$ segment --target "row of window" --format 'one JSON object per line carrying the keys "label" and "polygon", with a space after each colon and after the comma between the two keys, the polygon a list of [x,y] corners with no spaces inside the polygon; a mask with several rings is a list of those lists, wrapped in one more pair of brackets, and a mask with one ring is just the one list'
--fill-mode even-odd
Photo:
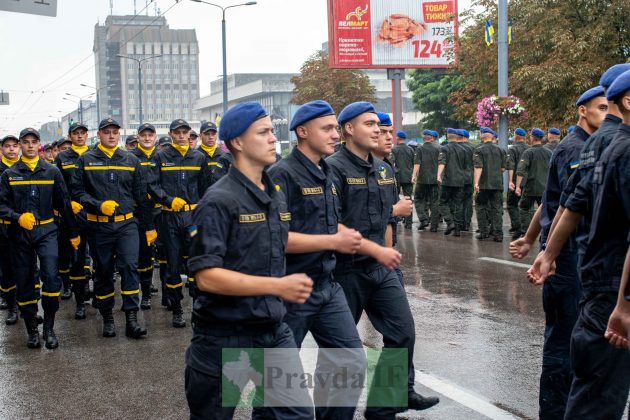
{"label": "row of window", "polygon": [[[167,70],[190,69],[196,69],[197,65],[196,58],[189,63],[182,61],[174,63],[166,63],[156,62],[157,60],[147,62],[142,65],[143,69],[152,69],[161,70],[163,69]],[[128,59],[127,69],[132,70],[137,69],[137,62]]]}
{"label": "row of window", "polygon": [[179,55],[198,54],[198,47],[196,43],[180,43],[182,44],[175,43],[131,43],[127,45],[127,53],[132,54],[147,55],[151,54],[156,55],[160,54],[165,55]]}

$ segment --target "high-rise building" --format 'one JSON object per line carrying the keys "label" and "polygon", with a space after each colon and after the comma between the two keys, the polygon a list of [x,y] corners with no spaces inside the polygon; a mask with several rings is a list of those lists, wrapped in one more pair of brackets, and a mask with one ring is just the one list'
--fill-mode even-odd
{"label": "high-rise building", "polygon": [[[198,114],[193,108],[193,102],[199,98],[199,75],[198,44],[195,29],[170,29],[164,17],[146,16],[135,16],[107,16],[104,25],[99,24],[95,25],[94,46],[98,106],[100,118],[111,116],[116,119],[127,129],[136,129],[140,122],[139,85],[142,93],[142,122],[149,122],[155,125],[159,132],[164,132],[173,119],[184,118],[196,129],[199,124]],[[137,60],[141,60],[142,80],[139,84]],[[120,55],[133,58],[124,58]]]}

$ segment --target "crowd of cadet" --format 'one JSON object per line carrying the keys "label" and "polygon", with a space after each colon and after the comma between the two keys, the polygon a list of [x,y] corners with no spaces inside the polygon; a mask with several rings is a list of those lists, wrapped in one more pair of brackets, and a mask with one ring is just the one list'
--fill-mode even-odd
{"label": "crowd of cadet", "polygon": [[[528,274],[531,283],[542,284],[546,324],[540,392],[540,418],[621,419],[630,387],[628,338],[630,288],[628,284],[630,216],[630,64],[613,66],[602,77],[600,85],[584,92],[576,101],[577,124],[562,141],[558,129],[540,130],[514,130],[514,143],[506,152],[496,145],[497,134],[489,127],[480,127],[482,144],[473,148],[466,130],[446,129],[447,142],[437,144],[438,132],[424,130],[422,145],[413,150],[399,131],[395,147],[392,120],[365,101],[350,104],[338,114],[324,101],[313,101],[299,107],[291,123],[298,142],[286,158],[279,160],[273,126],[266,110],[256,102],[244,102],[227,110],[218,129],[212,122],[201,125],[199,150],[186,120],[172,121],[168,139],[157,141],[155,127],[143,123],[120,149],[120,124],[110,117],[99,122],[97,147],[86,147],[87,127],[79,123],[69,126],[69,138],[56,145],[61,150],[51,163],[40,157],[40,135],[32,127],[2,139],[2,170],[0,192],[2,294],[8,308],[7,324],[16,324],[18,306],[25,321],[30,349],[40,346],[38,323],[42,321],[44,343],[50,350],[60,345],[53,329],[60,296],[74,294],[76,301],[75,319],[85,319],[87,293],[103,318],[103,337],[117,335],[112,312],[115,301],[114,270],[120,274],[120,292],[128,337],[141,338],[148,332],[137,320],[138,309],[150,310],[154,259],[159,261],[162,303],[172,311],[172,326],[186,327],[182,306],[185,276],[193,303],[192,316],[193,338],[186,352],[185,387],[191,418],[232,418],[235,408],[222,405],[222,350],[226,348],[282,348],[288,365],[295,364],[304,336],[310,331],[320,348],[362,349],[356,325],[364,312],[383,338],[384,348],[407,348],[407,397],[403,403],[365,409],[366,419],[390,418],[407,409],[423,410],[438,404],[439,398],[422,396],[415,391],[415,327],[399,266],[402,256],[395,248],[398,218],[410,230],[414,196],[420,228],[436,232],[442,218],[446,224],[445,235],[471,230],[472,200],[475,196],[480,239],[502,240],[503,172],[508,170],[508,205],[514,238],[509,250],[515,258],[524,258],[540,236],[541,251]],[[343,408],[329,403],[340,396],[333,393],[324,397],[328,404],[254,407],[254,416],[286,418],[352,418],[360,395]],[[360,350],[342,364],[353,372],[365,371],[365,354]],[[94,288],[87,287],[86,261],[90,259]],[[217,145],[217,133],[228,149],[224,153]],[[43,320],[36,315],[40,299],[44,313]]]}

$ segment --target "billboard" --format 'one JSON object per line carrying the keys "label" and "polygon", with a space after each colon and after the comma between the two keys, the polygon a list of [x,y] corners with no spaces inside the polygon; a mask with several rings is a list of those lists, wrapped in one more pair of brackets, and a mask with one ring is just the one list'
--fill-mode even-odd
{"label": "billboard", "polygon": [[334,68],[447,68],[455,58],[458,22],[457,0],[328,0],[330,66]]}

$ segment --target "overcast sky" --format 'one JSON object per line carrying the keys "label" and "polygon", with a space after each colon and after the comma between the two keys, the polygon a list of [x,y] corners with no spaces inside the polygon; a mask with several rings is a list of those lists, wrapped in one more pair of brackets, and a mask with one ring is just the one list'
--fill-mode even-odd
{"label": "overcast sky", "polygon": [[[62,99],[68,93],[83,97],[94,91],[79,84],[95,85],[94,59],[92,54],[94,25],[98,22],[102,23],[110,12],[109,8],[110,0],[58,0],[58,10],[55,18],[0,11],[0,39],[2,55],[0,69],[0,90],[10,92],[11,106],[0,105],[0,136],[18,133],[20,129],[30,126],[38,128],[43,123],[54,120],[76,108],[78,104]],[[227,15],[228,73],[248,72],[253,73],[282,72],[297,72],[307,57],[317,51],[327,39],[327,0],[257,0],[258,5],[229,9]],[[196,28],[200,51],[200,87],[202,96],[208,94],[211,81],[221,74],[221,13],[218,8],[185,0],[155,0],[162,13],[175,4],[164,16],[172,29]],[[113,0],[114,15],[134,14],[134,0]],[[471,0],[459,0],[459,11],[469,7]],[[242,1],[214,0],[221,5],[237,4]],[[145,0],[136,0],[138,12],[145,7]],[[154,5],[149,5],[150,15],[155,15]]]}

